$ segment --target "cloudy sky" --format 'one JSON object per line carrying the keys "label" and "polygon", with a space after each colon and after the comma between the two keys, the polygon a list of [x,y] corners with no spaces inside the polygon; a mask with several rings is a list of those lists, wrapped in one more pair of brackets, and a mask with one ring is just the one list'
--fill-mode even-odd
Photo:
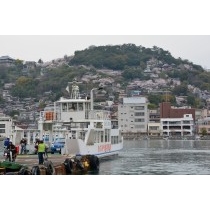
{"label": "cloudy sky", "polygon": [[141,45],[145,47],[151,47],[155,45],[169,51],[176,58],[180,57],[183,59],[187,59],[192,62],[206,68],[210,69],[210,35],[0,35],[0,56],[9,55],[10,57],[17,58],[25,60],[36,61],[40,58],[45,61],[47,61],[58,58],[62,57],[66,54],[69,55],[73,55],[76,50],[82,50],[92,45],[100,46],[101,45],[107,45],[111,44],[114,45],[128,43],[132,43],[137,45],[137,46]]}
{"label": "cloudy sky", "polygon": [[82,50],[91,45],[106,45],[110,44],[114,45],[118,44],[131,43],[148,47],[157,46],[169,51],[176,58],[180,57],[186,59],[207,69],[210,69],[210,34],[208,30],[209,21],[208,1],[204,0],[200,2],[192,1],[191,2],[178,0],[174,1],[162,0],[139,1],[135,0],[125,1],[101,0],[100,3],[96,0],[81,0],[77,1],[65,0],[53,0],[49,2],[40,0],[33,1],[20,0],[1,1],[1,9],[0,17],[1,21],[0,40],[0,56],[7,55],[15,58],[38,61],[39,57],[46,61],[69,55],[73,55],[75,50]]}

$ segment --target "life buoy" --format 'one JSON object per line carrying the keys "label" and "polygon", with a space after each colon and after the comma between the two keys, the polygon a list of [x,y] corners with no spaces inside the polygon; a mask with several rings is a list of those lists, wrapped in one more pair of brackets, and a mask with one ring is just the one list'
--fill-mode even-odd
{"label": "life buoy", "polygon": [[40,175],[40,170],[39,166],[33,166],[31,170],[31,174],[34,175]]}
{"label": "life buoy", "polygon": [[73,167],[73,163],[72,163],[71,159],[67,158],[66,160],[65,158],[64,164],[66,172],[66,174],[71,174],[72,172]]}
{"label": "life buoy", "polygon": [[46,175],[54,175],[55,173],[55,169],[51,161],[44,161],[44,166],[46,169]]}

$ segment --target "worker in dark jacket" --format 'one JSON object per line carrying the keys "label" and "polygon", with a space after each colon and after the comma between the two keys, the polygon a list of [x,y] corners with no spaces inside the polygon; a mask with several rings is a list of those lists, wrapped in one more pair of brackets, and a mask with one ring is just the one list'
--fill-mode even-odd
{"label": "worker in dark jacket", "polygon": [[[12,151],[12,161],[15,161],[17,154],[16,148],[14,144],[13,144],[11,140],[10,139],[9,144],[6,149],[10,151]],[[10,157],[9,156],[9,161],[11,161]]]}
{"label": "worker in dark jacket", "polygon": [[26,154],[26,150],[27,140],[24,138],[22,138],[20,142],[21,147],[21,151],[20,154],[24,154],[22,153]]}

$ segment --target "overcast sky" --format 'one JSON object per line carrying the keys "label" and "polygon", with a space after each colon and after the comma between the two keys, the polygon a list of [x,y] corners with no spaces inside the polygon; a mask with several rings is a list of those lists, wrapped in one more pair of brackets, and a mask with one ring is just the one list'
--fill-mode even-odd
{"label": "overcast sky", "polygon": [[123,0],[119,1],[107,0],[80,0],[76,1],[66,0],[51,0],[51,2],[39,0],[19,0],[1,1],[1,9],[0,17],[1,21],[0,40],[0,56],[7,55],[11,57],[25,60],[36,61],[40,58],[47,61],[68,55],[73,55],[76,50],[82,50],[92,45],[98,46],[111,44],[113,45],[131,43],[148,47],[157,46],[169,51],[176,58],[181,57],[210,70],[210,39],[208,23],[209,17],[209,8],[207,0],[195,1],[188,1],[178,0],[174,1],[162,0],[152,0],[148,1],[140,0]]}
{"label": "overcast sky", "polygon": [[17,59],[17,58],[30,61],[36,61],[40,58],[44,61],[48,61],[54,59],[62,57],[66,54],[69,55],[73,55],[76,50],[82,50],[92,45],[98,46],[111,44],[114,45],[128,43],[132,43],[137,45],[137,46],[141,45],[145,47],[151,47],[155,45],[169,51],[176,58],[180,57],[183,59],[187,59],[192,62],[206,68],[210,69],[210,36],[208,35],[9,35],[0,35],[0,55],[2,56],[7,55],[13,58]]}

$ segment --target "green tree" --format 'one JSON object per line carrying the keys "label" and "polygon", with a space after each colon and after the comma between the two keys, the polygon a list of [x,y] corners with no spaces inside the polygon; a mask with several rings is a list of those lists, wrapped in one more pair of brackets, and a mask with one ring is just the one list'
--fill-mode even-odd
{"label": "green tree", "polygon": [[207,131],[206,128],[202,128],[201,130],[201,134],[204,136],[207,135]]}
{"label": "green tree", "polygon": [[39,64],[43,64],[43,60],[40,58],[38,61]]}

